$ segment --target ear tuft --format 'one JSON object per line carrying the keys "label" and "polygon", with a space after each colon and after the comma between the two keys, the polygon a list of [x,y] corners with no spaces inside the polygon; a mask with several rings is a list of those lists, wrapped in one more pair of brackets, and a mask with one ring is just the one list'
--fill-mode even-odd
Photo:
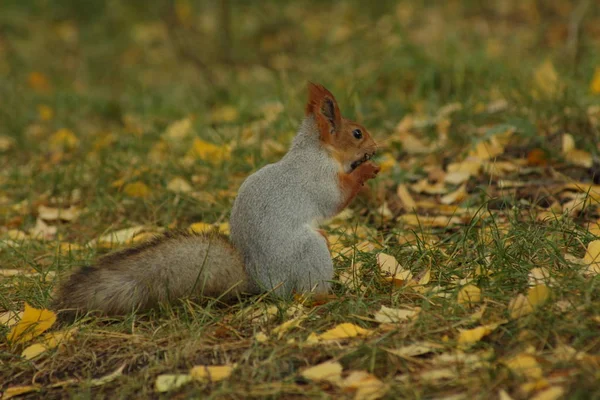
{"label": "ear tuft", "polygon": [[309,96],[305,111],[307,116],[313,115],[317,121],[322,136],[335,133],[341,124],[341,117],[338,105],[336,100],[332,93],[323,86],[315,83],[309,82],[308,87]]}

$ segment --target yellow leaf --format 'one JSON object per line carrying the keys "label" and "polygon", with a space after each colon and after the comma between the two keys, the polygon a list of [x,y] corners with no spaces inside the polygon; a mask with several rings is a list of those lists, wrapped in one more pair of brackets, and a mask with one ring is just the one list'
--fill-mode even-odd
{"label": "yellow leaf", "polygon": [[375,320],[380,323],[396,323],[408,321],[416,317],[420,311],[420,308],[408,309],[400,309],[390,308],[382,305],[379,311],[377,311],[374,315]]}
{"label": "yellow leaf", "polygon": [[131,197],[138,198],[147,198],[151,193],[150,189],[145,183],[141,182],[132,182],[134,183],[129,183],[124,187],[123,192],[127,195]]}
{"label": "yellow leaf", "polygon": [[425,285],[429,283],[431,278],[431,270],[429,267],[422,275],[419,279],[417,283],[419,285]]}
{"label": "yellow leaf", "polygon": [[550,60],[547,60],[537,67],[534,72],[534,84],[536,89],[536,94],[548,97],[553,97],[557,95],[561,88],[561,84],[559,80],[558,74]]}
{"label": "yellow leaf", "polygon": [[416,204],[414,200],[408,190],[408,189],[405,184],[400,184],[397,188],[397,194],[399,198],[402,203],[403,207],[406,211],[411,211],[416,208]]}
{"label": "yellow leaf", "polygon": [[521,353],[503,362],[513,373],[532,379],[537,379],[542,377],[542,370],[536,359],[532,355]]}
{"label": "yellow leaf", "polygon": [[36,385],[26,385],[24,386],[17,386],[9,387],[4,391],[2,396],[2,400],[8,399],[28,393],[40,390],[41,387]]}
{"label": "yellow leaf", "polygon": [[337,325],[333,328],[319,335],[319,340],[331,340],[351,338],[359,336],[367,336],[371,334],[371,331],[360,327],[351,323],[342,323]]}
{"label": "yellow leaf", "polygon": [[143,226],[134,226],[134,227],[118,230],[101,236],[94,241],[99,245],[102,246],[112,247],[115,244],[125,244],[130,243],[134,241],[135,237],[139,236],[142,232],[146,230],[147,228]]}
{"label": "yellow leaf", "polygon": [[432,343],[433,342],[421,341],[423,342],[418,342],[405,346],[401,347],[397,349],[384,349],[390,353],[402,357],[412,357],[426,354],[442,348],[442,346]]}
{"label": "yellow leaf", "polygon": [[79,216],[81,212],[78,208],[74,206],[64,209],[57,208],[40,205],[38,208],[38,217],[46,221],[71,221],[75,219]]}
{"label": "yellow leaf", "polygon": [[47,105],[41,104],[37,107],[39,118],[43,121],[48,121],[52,119],[54,114],[53,109]]}
{"label": "yellow leaf", "polygon": [[15,140],[11,137],[4,135],[0,135],[0,152],[4,152],[11,149],[15,144]]}
{"label": "yellow leaf", "polygon": [[341,387],[347,390],[356,392],[354,399],[357,400],[374,400],[384,396],[388,388],[386,385],[375,376],[365,371],[353,371],[340,383]]}
{"label": "yellow leaf", "polygon": [[236,365],[229,365],[211,366],[199,365],[193,367],[190,371],[190,375],[195,379],[201,381],[217,382],[228,378],[231,374],[235,366]]}
{"label": "yellow leaf", "polygon": [[191,186],[184,178],[180,177],[175,177],[169,182],[167,186],[167,190],[177,193],[186,193],[192,191],[192,187]]}
{"label": "yellow leaf", "polygon": [[428,215],[404,214],[396,218],[403,223],[410,226],[427,228],[430,227],[447,228],[462,223],[462,219],[456,216],[434,215],[430,216]]}
{"label": "yellow leaf", "polygon": [[330,382],[337,383],[341,381],[342,365],[338,362],[328,361],[306,369],[301,372],[301,376],[308,380],[317,381],[325,381]]}
{"label": "yellow leaf", "polygon": [[527,295],[527,299],[533,308],[537,307],[541,305],[547,301],[550,295],[550,290],[545,284],[539,284],[529,288]]}
{"label": "yellow leaf", "polygon": [[210,119],[212,123],[231,122],[237,120],[239,116],[238,110],[234,107],[230,105],[223,105],[225,106],[218,107],[213,109],[210,114]]}
{"label": "yellow leaf", "polygon": [[122,375],[122,371],[123,371],[127,364],[124,363],[118,368],[114,371],[104,376],[90,380],[90,385],[94,387],[100,386],[109,383],[113,381]]}
{"label": "yellow leaf", "polygon": [[24,343],[38,336],[51,327],[56,320],[56,314],[50,310],[42,309],[37,309],[26,303],[22,319],[10,331],[7,336],[7,338],[10,342],[19,343]]}
{"label": "yellow leaf", "polygon": [[59,130],[49,137],[49,147],[53,150],[61,150],[66,149],[70,150],[76,148],[79,144],[79,140],[71,130],[64,128]]}
{"label": "yellow leaf", "polygon": [[565,391],[562,387],[556,386],[552,386],[540,392],[534,396],[529,399],[532,400],[557,400],[563,398]]}
{"label": "yellow leaf", "polygon": [[162,135],[166,138],[172,140],[179,140],[183,139],[189,135],[191,131],[192,125],[192,118],[188,117],[174,122],[169,125],[166,129],[165,133]]}
{"label": "yellow leaf", "polygon": [[188,228],[189,231],[199,233],[215,231],[218,231],[224,234],[229,234],[230,229],[229,227],[229,223],[213,224],[202,222],[198,222],[190,225]]}
{"label": "yellow leaf", "polygon": [[462,287],[458,294],[457,302],[462,305],[470,305],[481,302],[481,290],[477,286],[470,284]]}
{"label": "yellow leaf", "polygon": [[36,344],[31,345],[26,348],[22,351],[21,356],[25,358],[26,360],[30,360],[36,357],[44,352],[49,349],[45,346],[46,345],[40,343],[36,343]]}
{"label": "yellow leaf", "polygon": [[594,73],[593,77],[590,83],[590,91],[594,94],[600,94],[600,67],[596,67]]}
{"label": "yellow leaf", "polygon": [[281,339],[286,332],[296,327],[300,326],[301,322],[306,318],[305,314],[300,316],[289,320],[281,324],[273,329],[273,333],[277,335],[278,339]]}
{"label": "yellow leaf", "polygon": [[488,335],[496,329],[501,323],[494,323],[481,326],[471,329],[459,329],[458,343],[460,347],[467,347],[472,345],[478,342],[484,337]]}
{"label": "yellow leaf", "polygon": [[22,319],[23,313],[23,311],[16,311],[18,312],[11,311],[8,311],[0,313],[0,324],[2,324],[9,328],[17,324],[20,319]]}
{"label": "yellow leaf", "polygon": [[261,332],[259,332],[254,335],[254,339],[258,342],[261,343],[265,343],[268,341],[268,337],[265,333]]}
{"label": "yellow leaf", "polygon": [[224,161],[231,159],[231,145],[218,146],[214,144],[204,141],[198,138],[195,138],[193,143],[192,148],[188,154],[193,157],[206,161],[214,165],[217,165]]}
{"label": "yellow leaf", "polygon": [[405,270],[398,262],[394,257],[385,253],[380,253],[376,255],[378,265],[381,271],[392,275],[393,276],[397,274],[397,273],[401,273],[405,271]]}
{"label": "yellow leaf", "polygon": [[575,140],[571,134],[566,133],[562,135],[562,151],[565,155],[576,148],[575,144]]}
{"label": "yellow leaf", "polygon": [[178,388],[188,383],[193,379],[191,375],[187,374],[162,374],[156,377],[155,384],[155,390],[158,392],[165,392],[173,390]]}
{"label": "yellow leaf", "polygon": [[377,162],[381,169],[382,173],[386,172],[392,169],[396,164],[397,163],[395,158],[394,157],[391,153],[384,153],[378,158]]}
{"label": "yellow leaf", "polygon": [[578,149],[574,149],[569,151],[569,152],[565,154],[565,159],[571,164],[585,168],[590,168],[593,164],[593,158],[590,152]]}
{"label": "yellow leaf", "polygon": [[441,182],[434,184],[430,183],[426,177],[411,186],[411,190],[417,193],[423,193],[432,195],[439,194],[444,194],[448,192],[448,189],[443,182]]}
{"label": "yellow leaf", "polygon": [[453,192],[449,193],[445,195],[440,198],[440,202],[443,204],[451,204],[460,202],[466,198],[467,197],[466,184],[462,184],[458,189]]}
{"label": "yellow leaf", "polygon": [[533,312],[533,308],[526,296],[520,293],[517,297],[511,300],[508,306],[508,310],[510,315],[512,319],[516,319],[527,315]]}
{"label": "yellow leaf", "polygon": [[447,170],[448,172],[444,178],[445,182],[452,184],[460,184],[465,182],[472,176],[477,176],[482,166],[482,160],[478,158],[468,158],[461,162],[456,163],[452,163],[447,166]]}

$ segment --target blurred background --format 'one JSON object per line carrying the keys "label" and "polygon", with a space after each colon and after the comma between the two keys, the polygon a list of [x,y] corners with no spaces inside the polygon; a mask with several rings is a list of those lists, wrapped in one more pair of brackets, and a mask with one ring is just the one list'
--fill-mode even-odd
{"label": "blurred background", "polygon": [[[413,134],[434,142],[442,129],[456,145],[463,146],[490,126],[515,127],[519,136],[530,143],[524,147],[554,151],[553,135],[569,131],[582,148],[597,154],[600,87],[600,6],[593,0],[566,1],[516,0],[478,1],[285,1],[197,0],[153,1],[5,0],[0,7],[0,166],[13,178],[3,181],[17,199],[28,196],[22,182],[27,179],[38,193],[96,189],[100,183],[114,188],[136,176],[155,186],[166,186],[167,170],[197,182],[191,174],[198,171],[182,161],[195,136],[219,146],[235,143],[233,156],[208,172],[223,175],[223,190],[237,187],[232,175],[242,179],[247,173],[281,156],[302,117],[308,79],[325,85],[335,94],[345,115],[363,122],[381,141],[393,147],[388,154],[400,160],[404,143],[395,133],[406,115],[424,118],[410,127]],[[443,126],[427,119],[450,105],[453,117]],[[445,145],[441,160],[460,154]],[[212,157],[221,154],[213,148]]]}
{"label": "blurred background", "polygon": [[296,120],[299,116],[307,79],[322,82],[377,129],[395,124],[406,110],[434,110],[454,100],[473,105],[502,97],[511,102],[528,100],[533,72],[547,59],[552,63],[547,75],[557,74],[567,87],[566,97],[589,96],[589,83],[600,60],[600,12],[596,0],[565,1],[518,0],[433,2],[429,1],[270,1],[252,2],[237,0],[114,1],[40,0],[23,1],[7,0],[0,7],[0,68],[2,107],[1,133],[13,135],[22,132],[36,112],[36,103],[52,98],[54,124],[70,124],[84,115],[87,124],[123,124],[127,115],[152,114],[157,120],[194,113],[203,121],[216,104],[233,104],[242,117],[255,113],[258,105],[271,98],[282,100]]}

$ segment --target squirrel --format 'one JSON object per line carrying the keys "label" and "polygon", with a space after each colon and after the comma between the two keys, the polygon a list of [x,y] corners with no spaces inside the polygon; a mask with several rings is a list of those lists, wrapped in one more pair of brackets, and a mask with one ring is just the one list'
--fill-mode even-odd
{"label": "squirrel", "polygon": [[240,187],[230,215],[230,239],[217,233],[168,232],[140,245],[111,253],[99,258],[94,265],[81,268],[58,285],[52,308],[79,312],[98,311],[106,315],[118,315],[137,310],[145,310],[189,296],[218,298],[225,301],[243,293],[254,294],[271,291],[280,296],[311,292],[321,295],[329,292],[334,273],[332,260],[325,231],[318,229],[319,222],[334,216],[345,208],[357,194],[366,181],[375,177],[380,169],[372,160],[377,147],[369,132],[362,125],[342,117],[335,97],[322,85],[309,83],[305,116],[287,153],[278,162],[267,165],[247,177]]}

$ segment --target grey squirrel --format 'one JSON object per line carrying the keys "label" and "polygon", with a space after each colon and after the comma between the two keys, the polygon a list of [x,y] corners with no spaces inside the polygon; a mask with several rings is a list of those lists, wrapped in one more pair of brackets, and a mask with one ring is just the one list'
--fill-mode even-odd
{"label": "grey squirrel", "polygon": [[108,315],[122,314],[135,310],[144,310],[188,296],[228,299],[243,293],[257,293],[272,290],[280,296],[309,292],[327,294],[334,272],[326,235],[317,227],[320,221],[334,216],[347,206],[367,180],[375,178],[380,168],[370,160],[376,150],[376,144],[363,126],[342,117],[336,99],[327,89],[320,85],[309,83],[309,97],[305,110],[305,117],[289,150],[280,161],[267,165],[248,177],[241,185],[230,216],[231,239],[215,233],[199,234],[176,232],[167,233],[138,246],[114,252],[98,259],[95,265],[79,269],[57,287],[53,308],[83,311],[98,311]]}

